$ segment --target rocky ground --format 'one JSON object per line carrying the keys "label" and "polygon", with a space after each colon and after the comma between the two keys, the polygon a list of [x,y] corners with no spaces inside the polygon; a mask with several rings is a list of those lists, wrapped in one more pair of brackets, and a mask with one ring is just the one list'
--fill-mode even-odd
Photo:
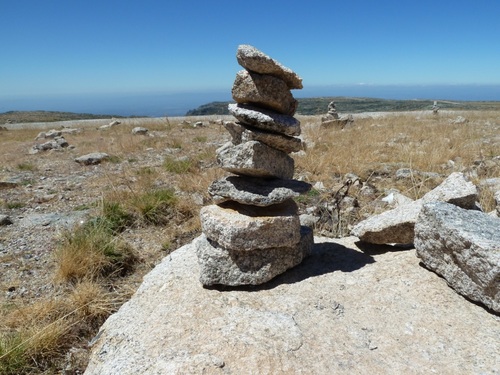
{"label": "rocky ground", "polygon": [[[122,124],[102,130],[97,129],[110,124],[110,120],[79,121],[61,124],[19,124],[6,126],[9,130],[0,131],[2,150],[0,158],[0,302],[2,306],[27,304],[57,292],[58,287],[53,278],[54,259],[53,254],[59,243],[62,233],[96,213],[98,202],[110,192],[129,189],[140,189],[142,180],[147,177],[152,186],[171,186],[181,199],[189,203],[194,212],[210,201],[207,191],[208,184],[223,173],[216,167],[214,150],[228,140],[229,136],[217,118],[195,118],[189,119],[177,119],[121,120]],[[140,251],[142,261],[135,274],[123,281],[132,292],[139,286],[143,276],[173,250],[189,242],[201,233],[195,223],[189,223],[189,228],[183,228],[182,223],[174,232],[167,226],[138,225],[125,231],[121,236],[136,249]],[[73,133],[64,134],[68,147],[34,152],[33,146],[50,140],[46,138],[35,140],[39,131],[63,128],[78,129]],[[300,202],[302,212],[320,216],[320,222],[329,222],[323,217],[333,214],[320,198],[311,196]],[[165,159],[179,160],[186,158],[195,162],[195,171],[184,174],[165,172]],[[93,165],[83,165],[75,162],[74,158],[96,151],[109,153],[110,157],[107,161]],[[366,336],[365,341],[355,344],[369,352],[385,345],[369,339],[371,327],[357,332]],[[377,206],[380,211],[389,208],[389,204],[380,200],[386,195],[369,193],[369,200],[377,200]],[[132,128],[142,126],[149,128],[148,135],[131,135]],[[489,167],[498,168],[498,155],[486,155]],[[377,122],[384,114],[360,114],[356,119],[371,118]],[[316,186],[315,191],[320,192],[324,183],[332,187],[331,181],[309,181]],[[353,199],[343,208],[350,212],[360,203]],[[397,307],[408,309],[407,316],[411,315],[415,305],[405,304]],[[483,365],[478,365],[476,373],[497,373],[492,370],[480,371]],[[318,227],[318,232],[324,235],[330,233],[325,227]],[[298,171],[299,178],[308,176],[301,166]],[[363,188],[358,185],[359,200],[363,199]],[[407,326],[405,334],[413,334],[413,327]],[[388,252],[385,257],[398,256],[398,252]],[[490,183],[495,184],[495,175],[489,174]],[[343,176],[336,180],[337,186],[342,186]],[[316,126],[319,122],[311,121],[306,126]],[[381,174],[378,179],[395,179]],[[480,360],[489,365],[492,358]],[[388,275],[381,274],[376,276],[382,280]],[[493,142],[489,135],[483,142]],[[464,166],[473,172],[474,165]],[[353,361],[360,357],[351,355]],[[477,165],[476,170],[485,166]]]}

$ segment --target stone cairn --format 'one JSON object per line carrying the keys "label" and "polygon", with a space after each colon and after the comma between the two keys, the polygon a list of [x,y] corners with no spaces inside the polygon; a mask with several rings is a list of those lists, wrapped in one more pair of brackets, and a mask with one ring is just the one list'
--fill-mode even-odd
{"label": "stone cairn", "polygon": [[350,124],[354,121],[353,115],[345,115],[340,117],[336,109],[335,102],[333,101],[328,104],[328,111],[326,115],[321,118],[321,127],[326,128],[332,128],[330,127],[341,129]]}
{"label": "stone cairn", "polygon": [[295,136],[300,135],[300,122],[293,117],[298,104],[289,90],[302,88],[302,80],[297,74],[250,45],[239,45],[236,56],[239,64],[245,69],[238,72],[232,90],[232,95],[237,104],[229,104],[229,111],[238,121],[223,123],[233,139],[217,150],[217,162],[222,169],[233,174],[212,183],[208,190],[215,204],[203,207],[200,213],[203,234],[194,242],[200,268],[200,282],[206,286],[218,284],[232,286],[262,284],[300,263],[311,252],[313,244],[313,234],[311,229],[300,225],[297,206],[293,198],[310,190],[311,185],[293,179],[294,161],[288,154],[302,149],[302,141]]}

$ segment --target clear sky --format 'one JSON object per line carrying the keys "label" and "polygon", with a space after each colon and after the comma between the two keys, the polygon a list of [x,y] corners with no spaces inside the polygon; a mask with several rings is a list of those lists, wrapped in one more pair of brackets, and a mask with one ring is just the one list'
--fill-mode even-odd
{"label": "clear sky", "polygon": [[[422,0],[416,1],[394,0],[305,1],[257,0],[250,1],[202,0],[155,1],[151,0],[0,0],[0,111],[7,110],[1,103],[21,102],[26,97],[100,95],[217,91],[229,93],[236,73],[240,68],[234,58],[238,44],[251,44],[295,71],[302,77],[306,92],[313,92],[312,88],[360,85],[493,85],[500,99],[500,0]],[[339,88],[332,95],[344,95]]]}

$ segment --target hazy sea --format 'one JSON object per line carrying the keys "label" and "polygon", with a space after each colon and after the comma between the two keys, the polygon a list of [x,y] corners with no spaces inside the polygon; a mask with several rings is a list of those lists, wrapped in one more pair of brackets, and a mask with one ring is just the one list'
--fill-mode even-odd
{"label": "hazy sea", "polygon": [[[214,101],[231,101],[231,88],[225,90],[197,92],[157,93],[125,94],[121,93],[113,94],[59,95],[12,97],[0,97],[0,112],[23,110],[63,111],[81,113],[104,114],[128,116],[149,116],[153,117],[172,116],[183,116],[189,110]],[[500,101],[500,85],[361,85],[337,85],[317,87],[307,87],[302,90],[293,90],[295,98],[335,96],[380,98],[385,99],[418,99],[472,101]]]}

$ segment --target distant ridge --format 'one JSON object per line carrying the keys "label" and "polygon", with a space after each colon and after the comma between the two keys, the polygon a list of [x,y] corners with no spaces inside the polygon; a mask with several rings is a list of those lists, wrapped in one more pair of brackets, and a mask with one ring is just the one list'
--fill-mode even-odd
{"label": "distant ridge", "polygon": [[[297,113],[301,115],[316,115],[325,114],[329,103],[334,100],[338,112],[349,113],[374,112],[378,112],[431,110],[434,103],[434,100],[399,100],[372,98],[342,97],[316,97],[314,98],[297,98],[299,103]],[[496,101],[461,101],[437,100],[437,105],[442,109],[467,110],[500,110],[500,102]],[[230,115],[226,107],[232,101],[222,102],[218,101],[202,105],[195,109],[189,110],[185,116],[212,115]]]}
{"label": "distant ridge", "polygon": [[78,120],[92,119],[115,118],[123,118],[124,116],[104,114],[72,113],[74,112],[43,111],[11,111],[0,113],[0,124],[13,123],[47,122]]}

